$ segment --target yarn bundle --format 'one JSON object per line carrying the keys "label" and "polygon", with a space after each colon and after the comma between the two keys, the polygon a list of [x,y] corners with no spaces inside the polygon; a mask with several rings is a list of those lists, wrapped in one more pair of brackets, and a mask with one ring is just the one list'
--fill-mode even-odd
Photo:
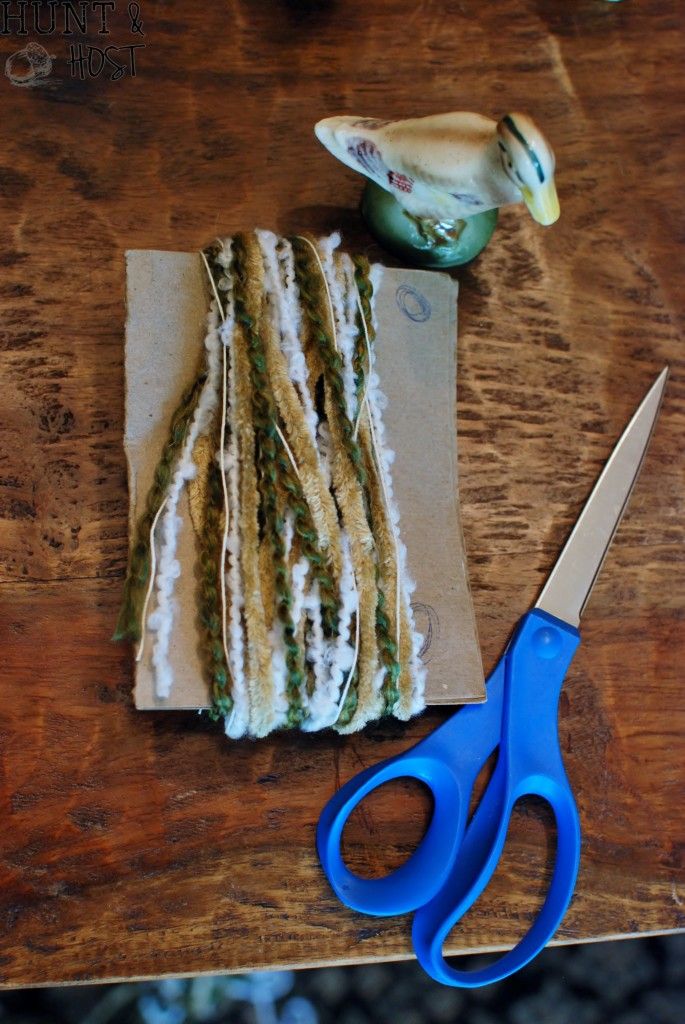
{"label": "yarn bundle", "polygon": [[[419,658],[422,638],[415,630],[411,606],[412,583],[408,576],[390,473],[393,454],[386,446],[382,414],[385,402],[375,368],[375,296],[383,269],[339,251],[339,235],[318,240],[304,235],[286,239],[261,230],[219,240],[202,254],[211,293],[202,365],[175,412],[131,550],[124,600],[115,636],[138,641],[138,659],[149,642],[157,697],[168,698],[174,681],[168,650],[180,610],[173,596],[179,574],[194,571],[197,584],[197,624],[213,719],[223,719],[228,737],[261,737],[278,728],[351,732],[387,714],[405,720],[424,707],[424,671]],[[196,537],[197,565],[180,565],[177,556],[181,499],[185,492]]]}

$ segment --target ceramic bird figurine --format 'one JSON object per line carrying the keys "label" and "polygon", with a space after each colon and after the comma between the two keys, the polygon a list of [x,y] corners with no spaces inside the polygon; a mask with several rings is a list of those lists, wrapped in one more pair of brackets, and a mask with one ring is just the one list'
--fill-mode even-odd
{"label": "ceramic bird figurine", "polygon": [[[498,122],[475,113],[457,112],[396,121],[343,116],[326,118],[315,125],[315,133],[324,146],[347,166],[362,173],[396,202],[426,246],[454,245],[472,218],[511,203],[524,202],[537,222],[546,225],[554,223],[560,214],[554,179],[555,160],[551,147],[529,116],[520,113],[508,114]],[[379,202],[376,189],[366,195],[366,205]],[[391,216],[387,199],[379,199],[385,206],[381,221]],[[479,221],[490,225],[491,235],[497,213]],[[393,228],[404,227],[395,215]]]}

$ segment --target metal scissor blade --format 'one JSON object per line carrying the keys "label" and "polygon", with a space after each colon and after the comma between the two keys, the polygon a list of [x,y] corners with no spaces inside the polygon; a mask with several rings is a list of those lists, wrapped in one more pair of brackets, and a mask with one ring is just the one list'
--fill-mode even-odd
{"label": "metal scissor blade", "polygon": [[578,519],[545,585],[535,606],[576,627],[628,502],[642,465],[660,407],[668,372],[667,366],[660,374],[640,404],[616,445]]}

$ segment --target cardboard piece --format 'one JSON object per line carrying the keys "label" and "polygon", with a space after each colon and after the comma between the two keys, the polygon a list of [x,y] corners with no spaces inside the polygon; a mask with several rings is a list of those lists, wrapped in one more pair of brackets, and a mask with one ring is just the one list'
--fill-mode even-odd
{"label": "cardboard piece", "polygon": [[[483,672],[469,587],[458,508],[456,445],[456,315],[457,285],[447,275],[422,271],[386,269],[377,300],[377,367],[388,402],[384,415],[388,443],[397,455],[392,469],[394,490],[401,517],[400,530],[408,551],[408,568],[418,584],[413,598],[417,626],[426,638],[422,657],[427,666],[426,703],[451,704],[480,701],[485,698]],[[135,250],[127,252],[126,405],[125,447],[128,461],[131,531],[139,519],[168,430],[170,419],[184,388],[194,379],[201,361],[210,295],[200,254]],[[136,666],[135,702],[138,709],[196,709],[209,705],[197,644],[195,574],[185,570],[177,582],[177,614],[169,653],[176,683],[168,700],[155,697],[151,667],[152,637],[148,637],[143,658]],[[177,555],[183,567],[195,565],[195,539],[185,495],[177,509],[183,520]]]}

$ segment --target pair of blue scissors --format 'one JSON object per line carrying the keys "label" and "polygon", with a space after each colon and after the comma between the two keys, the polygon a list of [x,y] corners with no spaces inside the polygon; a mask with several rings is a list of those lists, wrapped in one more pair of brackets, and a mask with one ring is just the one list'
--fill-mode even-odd
{"label": "pair of blue scissors", "polygon": [[[317,848],[325,874],[339,899],[353,909],[381,917],[415,911],[411,936],[418,959],[429,975],[447,986],[474,988],[505,978],[527,964],[553,936],[570,902],[577,876],[581,844],[579,816],[562,761],[557,728],[558,701],[563,680],[580,640],[578,628],[582,613],[637,479],[659,410],[668,372],[665,368],[647,393],[610,456],[533,609],[523,616],[487,685],[486,703],[465,707],[408,751],[361,772],[342,787],[322,810],[317,832]],[[514,803],[529,795],[541,797],[551,806],[557,825],[556,859],[547,898],[529,931],[516,946],[487,967],[472,971],[457,970],[445,960],[442,949],[449,932],[480,896],[494,872],[502,852]],[[347,868],[341,856],[342,831],[350,814],[373,789],[399,777],[412,777],[429,786],[434,800],[433,814],[425,836],[411,858],[396,871],[381,879],[361,879]],[[491,779],[471,820],[467,822],[471,793],[481,769],[499,746],[498,760]]]}

